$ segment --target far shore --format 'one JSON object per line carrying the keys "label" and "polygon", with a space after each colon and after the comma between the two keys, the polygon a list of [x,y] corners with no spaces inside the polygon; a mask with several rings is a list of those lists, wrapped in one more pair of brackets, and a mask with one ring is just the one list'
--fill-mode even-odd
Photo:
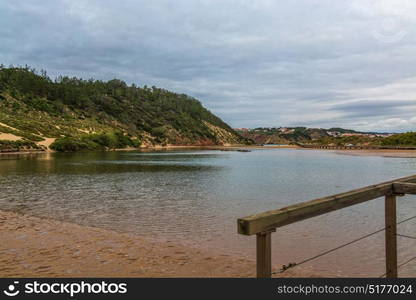
{"label": "far shore", "polygon": [[[185,149],[216,150],[231,151],[257,149],[293,149],[309,151],[327,151],[336,153],[341,155],[362,156],[377,156],[386,157],[409,158],[416,158],[416,150],[385,149],[367,149],[361,150],[355,149],[335,150],[331,149],[309,148],[305,148],[295,145],[171,145],[161,146],[158,145],[154,146],[149,146],[137,148],[129,147],[125,148],[108,150],[108,152],[117,151],[131,151],[162,150]],[[54,153],[55,151],[49,149],[46,151],[42,151],[36,150],[32,151],[6,152],[0,152],[0,155],[22,155],[37,154]]]}
{"label": "far shore", "polygon": [[[229,255],[220,251],[214,253],[204,249],[193,248],[177,244],[173,241],[155,242],[139,236],[92,227],[85,226],[12,212],[0,210],[0,233],[2,240],[0,244],[0,277],[7,277],[255,277],[255,259]],[[295,274],[292,269],[284,273],[284,277],[312,277],[313,275],[298,269]]]}
{"label": "far shore", "polygon": [[[268,146],[252,145],[170,145],[162,146],[157,145],[153,146],[146,146],[137,148],[131,147],[121,148],[108,150],[107,152],[118,151],[132,151],[155,150],[183,149],[190,149],[213,150],[225,150],[252,149],[260,149],[283,148],[295,148],[297,149],[301,147],[294,145],[272,145]],[[55,153],[55,151],[49,149],[45,151],[35,150],[16,151],[10,152],[1,152],[0,150],[0,155],[8,155],[31,154],[36,154]],[[81,152],[67,152],[70,153],[83,153]]]}
{"label": "far shore", "polygon": [[[343,155],[362,156],[377,156],[386,157],[407,158],[416,158],[416,150],[408,150],[388,149],[373,149],[369,150],[336,150],[335,153]],[[329,151],[331,150],[326,150]]]}

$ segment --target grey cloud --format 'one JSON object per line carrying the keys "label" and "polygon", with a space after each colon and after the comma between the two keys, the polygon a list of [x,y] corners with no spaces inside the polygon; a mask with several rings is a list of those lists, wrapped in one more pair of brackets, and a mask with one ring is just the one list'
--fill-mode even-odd
{"label": "grey cloud", "polygon": [[[267,0],[240,0],[220,1],[196,0],[160,1],[70,0],[19,1],[5,0],[0,3],[0,62],[6,64],[27,65],[48,70],[51,76],[63,74],[88,78],[110,79],[116,77],[143,85],[156,85],[196,97],[212,111],[234,126],[239,127],[294,125],[298,124],[316,126],[353,126],[369,119],[375,123],[384,118],[412,115],[411,105],[404,109],[404,99],[390,95],[393,100],[390,104],[376,105],[379,96],[369,93],[365,97],[368,104],[356,102],[364,97],[356,91],[384,86],[410,78],[415,75],[416,63],[412,58],[416,50],[415,29],[416,17],[410,14],[412,2],[406,1],[400,3],[404,10],[389,10],[389,5],[380,6],[377,2],[363,0],[346,2],[301,0],[282,2]],[[405,30],[405,36],[394,42],[387,42],[387,36],[396,34],[394,26],[388,32],[382,25],[386,17],[396,21],[397,31]],[[384,1],[396,8],[398,1]]]}
{"label": "grey cloud", "polygon": [[356,101],[349,103],[336,105],[331,108],[332,110],[344,113],[345,116],[357,118],[374,116],[385,117],[402,116],[406,116],[410,113],[415,112],[416,106],[416,101],[409,101],[392,100],[388,101]]}

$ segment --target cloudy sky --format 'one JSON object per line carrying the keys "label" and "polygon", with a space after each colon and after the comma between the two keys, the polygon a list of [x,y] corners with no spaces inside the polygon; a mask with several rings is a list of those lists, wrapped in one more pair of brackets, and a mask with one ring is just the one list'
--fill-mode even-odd
{"label": "cloudy sky", "polygon": [[0,5],[0,64],[29,65],[38,69],[46,69],[52,78],[59,74],[101,79],[119,78],[131,83],[154,85],[196,97],[207,107],[234,127],[287,126],[331,127],[338,126],[363,130],[396,131],[416,130],[416,1],[381,0],[371,1],[296,0],[286,1],[261,0],[43,0],[1,0]]}

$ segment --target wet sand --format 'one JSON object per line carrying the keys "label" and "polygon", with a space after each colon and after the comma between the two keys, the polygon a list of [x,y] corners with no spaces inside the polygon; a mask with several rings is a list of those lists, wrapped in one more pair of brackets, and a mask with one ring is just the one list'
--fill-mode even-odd
{"label": "wet sand", "polygon": [[0,231],[2,241],[0,245],[0,277],[247,277],[254,276],[255,265],[253,261],[231,257],[227,255],[216,255],[198,250],[177,245],[171,242],[151,242],[137,236],[119,233],[107,230],[34,217],[10,212],[0,211]]}
{"label": "wet sand", "polygon": [[[416,150],[397,150],[391,149],[393,150],[385,149],[382,149],[378,150],[336,150],[335,153],[344,155],[361,156],[377,156],[388,157],[409,158],[416,158]],[[332,150],[325,150],[328,151],[334,151]],[[324,151],[326,151],[322,149],[318,149]]]}
{"label": "wet sand", "polygon": [[[0,277],[255,277],[255,261],[248,259],[213,253],[201,250],[178,245],[170,241],[160,242],[149,241],[138,236],[48,219],[44,219],[12,212],[0,211],[0,233],[2,241],[0,245]],[[288,271],[285,276],[292,277],[297,274]]]}

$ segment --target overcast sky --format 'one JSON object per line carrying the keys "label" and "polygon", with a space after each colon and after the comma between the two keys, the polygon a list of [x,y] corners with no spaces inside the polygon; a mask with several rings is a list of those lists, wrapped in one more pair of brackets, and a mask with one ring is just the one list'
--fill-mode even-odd
{"label": "overcast sky", "polygon": [[77,0],[0,0],[0,64],[29,65],[38,69],[46,69],[52,78],[60,74],[88,78],[107,79],[118,78],[141,85],[154,85],[193,96],[234,127],[283,126],[333,127],[337,126],[363,130],[394,131],[416,130],[416,0],[368,1],[298,0],[284,1],[262,0]]}

